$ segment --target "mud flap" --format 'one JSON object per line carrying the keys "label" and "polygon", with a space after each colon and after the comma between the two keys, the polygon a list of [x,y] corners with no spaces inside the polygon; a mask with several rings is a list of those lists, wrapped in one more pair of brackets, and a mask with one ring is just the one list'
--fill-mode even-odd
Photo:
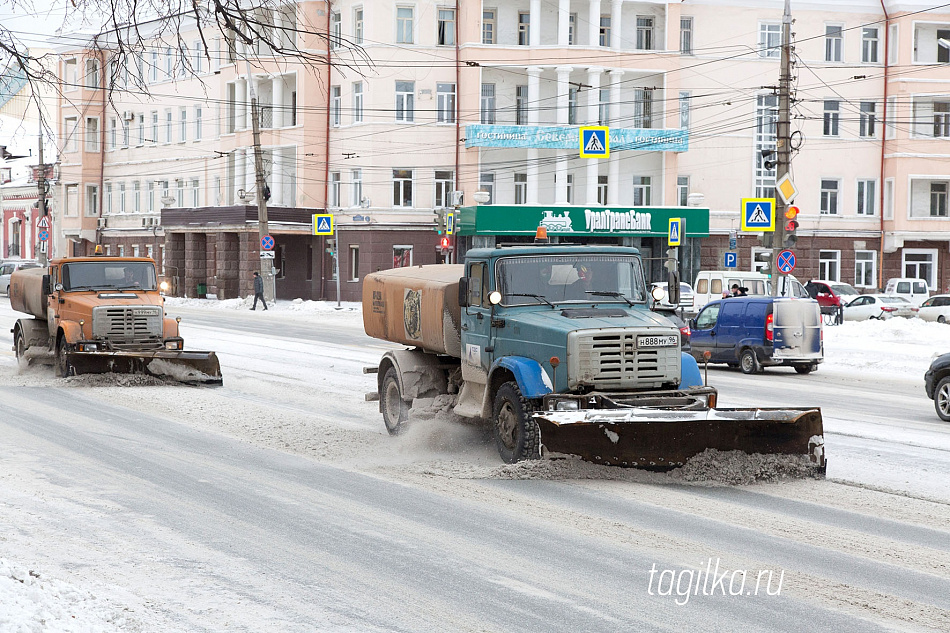
{"label": "mud flap", "polygon": [[689,411],[639,407],[628,409],[546,412],[535,413],[541,432],[541,443],[550,452],[575,455],[593,463],[661,470],[667,470],[681,466],[692,457],[710,448],[722,451],[742,451],[748,453],[797,455],[809,458],[819,472],[825,472],[822,416],[819,408],[710,409]]}
{"label": "mud flap", "polygon": [[71,352],[66,355],[75,375],[108,373],[131,374],[145,374],[168,380],[191,384],[222,385],[223,381],[219,363],[215,353],[210,351],[186,351],[159,350],[146,352]]}

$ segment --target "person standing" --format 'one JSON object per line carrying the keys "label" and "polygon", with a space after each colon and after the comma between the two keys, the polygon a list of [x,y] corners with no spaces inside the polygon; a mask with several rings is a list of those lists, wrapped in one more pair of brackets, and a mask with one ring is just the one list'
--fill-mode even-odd
{"label": "person standing", "polygon": [[254,293],[254,302],[251,310],[255,310],[259,299],[263,305],[264,310],[268,309],[264,296],[264,288],[263,279],[258,271],[254,271],[253,275]]}

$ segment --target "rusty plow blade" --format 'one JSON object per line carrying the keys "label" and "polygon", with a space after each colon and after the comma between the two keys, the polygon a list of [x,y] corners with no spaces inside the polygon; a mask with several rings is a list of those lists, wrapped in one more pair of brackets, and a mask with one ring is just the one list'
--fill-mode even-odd
{"label": "rusty plow blade", "polygon": [[549,452],[575,455],[593,463],[661,470],[669,470],[683,465],[686,461],[708,449],[723,451],[741,451],[751,454],[777,454],[807,456],[820,472],[824,472],[825,466],[822,417],[819,408],[782,408],[673,410],[640,407],[628,409],[590,410],[535,413],[535,418],[540,428],[541,442]]}
{"label": "rusty plow blade", "polygon": [[144,374],[167,380],[190,384],[223,385],[223,380],[219,362],[214,351],[191,351],[157,350],[142,352],[72,352],[68,354],[67,359],[75,375],[112,373],[123,374]]}

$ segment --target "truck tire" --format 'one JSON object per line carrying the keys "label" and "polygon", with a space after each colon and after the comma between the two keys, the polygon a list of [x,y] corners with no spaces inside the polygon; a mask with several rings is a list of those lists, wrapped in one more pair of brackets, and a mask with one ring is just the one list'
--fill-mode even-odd
{"label": "truck tire", "polygon": [[939,418],[944,421],[950,422],[950,376],[941,379],[937,385],[934,392],[934,402],[935,410]]}
{"label": "truck tire", "polygon": [[537,424],[532,417],[533,409],[529,402],[523,397],[516,382],[506,382],[499,388],[494,400],[492,424],[497,451],[504,462],[511,463],[540,457],[540,432]]}
{"label": "truck tire", "polygon": [[816,365],[810,364],[806,364],[804,365],[800,364],[798,365],[794,365],[795,371],[799,374],[803,375],[808,374],[816,369]]}
{"label": "truck tire", "polygon": [[760,371],[760,366],[757,360],[754,350],[750,348],[745,348],[740,355],[740,369],[745,374],[754,374]]}
{"label": "truck tire", "polygon": [[408,413],[409,407],[403,398],[396,369],[391,366],[385,373],[380,389],[380,401],[385,426],[390,435],[397,435],[402,432],[408,419]]}
{"label": "truck tire", "polygon": [[66,378],[72,373],[72,369],[68,361],[67,354],[67,343],[65,337],[60,337],[57,344],[56,363],[56,373],[58,377]]}
{"label": "truck tire", "polygon": [[15,354],[18,365],[18,369],[21,371],[26,369],[29,365],[29,360],[25,354],[26,348],[22,332],[18,330],[16,331],[14,344]]}

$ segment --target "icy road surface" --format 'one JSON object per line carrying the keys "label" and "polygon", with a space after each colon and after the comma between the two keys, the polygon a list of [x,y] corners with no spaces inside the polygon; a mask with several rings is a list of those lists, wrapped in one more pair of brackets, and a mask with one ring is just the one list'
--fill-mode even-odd
{"label": "icy road surface", "polygon": [[653,631],[950,630],[950,425],[940,422],[922,391],[922,375],[933,353],[950,349],[950,326],[898,321],[826,328],[827,363],[809,377],[781,368],[754,377],[711,367],[708,380],[720,389],[722,406],[822,406],[830,478],[728,486],[721,482],[754,478],[756,462],[701,463],[690,472],[656,475],[562,460],[501,466],[484,430],[431,407],[403,438],[388,437],[375,404],[363,402],[376,377],[361,374],[389,345],[365,338],[356,306],[279,303],[274,310],[249,312],[241,302],[170,302],[170,313],[181,315],[188,348],[217,351],[226,383],[219,389],[170,386],[135,377],[55,378],[42,366],[17,375],[9,331],[17,315],[0,301],[0,631],[77,631]]}

